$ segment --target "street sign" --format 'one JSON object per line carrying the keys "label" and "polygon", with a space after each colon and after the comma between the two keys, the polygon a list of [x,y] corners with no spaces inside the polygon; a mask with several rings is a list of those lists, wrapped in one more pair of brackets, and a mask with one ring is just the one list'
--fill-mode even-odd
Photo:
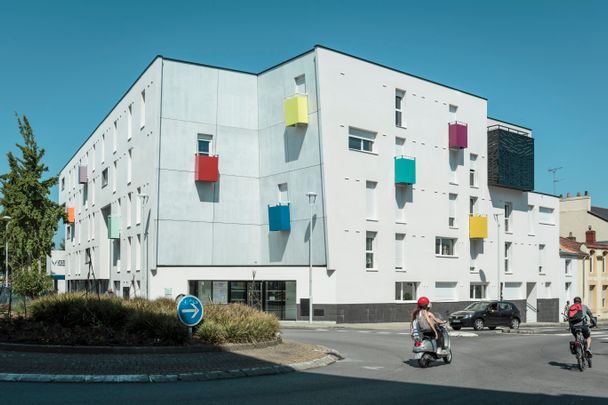
{"label": "street sign", "polygon": [[197,297],[190,295],[186,295],[179,300],[177,304],[177,314],[180,321],[185,325],[189,327],[192,327],[196,325],[202,320],[204,312],[203,306],[201,302]]}

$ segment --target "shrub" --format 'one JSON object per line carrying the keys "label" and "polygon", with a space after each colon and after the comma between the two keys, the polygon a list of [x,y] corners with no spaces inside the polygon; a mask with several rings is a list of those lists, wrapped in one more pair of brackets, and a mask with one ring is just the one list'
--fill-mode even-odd
{"label": "shrub", "polygon": [[206,342],[213,344],[236,343],[252,343],[273,340],[279,331],[279,323],[277,319],[274,315],[262,312],[248,306],[241,304],[229,304],[225,305],[213,304],[209,304],[205,306],[204,321],[196,328],[196,336]]}

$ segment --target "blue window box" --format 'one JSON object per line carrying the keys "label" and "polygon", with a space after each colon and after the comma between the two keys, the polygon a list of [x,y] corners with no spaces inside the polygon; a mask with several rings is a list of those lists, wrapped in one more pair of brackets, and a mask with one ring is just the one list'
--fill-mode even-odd
{"label": "blue window box", "polygon": [[268,207],[269,229],[271,231],[290,231],[290,209],[289,204],[279,204],[277,205]]}

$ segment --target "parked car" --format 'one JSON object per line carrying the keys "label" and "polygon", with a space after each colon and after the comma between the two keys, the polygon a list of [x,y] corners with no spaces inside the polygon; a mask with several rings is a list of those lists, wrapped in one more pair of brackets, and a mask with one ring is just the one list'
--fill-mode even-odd
{"label": "parked car", "polygon": [[491,301],[487,302],[476,302],[469,305],[462,310],[450,314],[449,319],[449,323],[453,330],[458,330],[464,327],[472,327],[476,330],[481,330],[485,327],[489,327],[490,329],[494,329],[498,326],[506,326],[515,329],[519,328],[521,319],[520,312],[516,305],[510,302],[502,301]]}

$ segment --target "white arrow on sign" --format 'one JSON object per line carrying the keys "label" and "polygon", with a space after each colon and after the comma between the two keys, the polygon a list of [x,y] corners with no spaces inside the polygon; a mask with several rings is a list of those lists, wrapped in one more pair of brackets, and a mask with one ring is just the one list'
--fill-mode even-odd
{"label": "white arrow on sign", "polygon": [[198,313],[199,311],[199,310],[192,302],[191,305],[193,309],[184,309],[183,308],[182,313],[192,313],[191,318],[194,319]]}

